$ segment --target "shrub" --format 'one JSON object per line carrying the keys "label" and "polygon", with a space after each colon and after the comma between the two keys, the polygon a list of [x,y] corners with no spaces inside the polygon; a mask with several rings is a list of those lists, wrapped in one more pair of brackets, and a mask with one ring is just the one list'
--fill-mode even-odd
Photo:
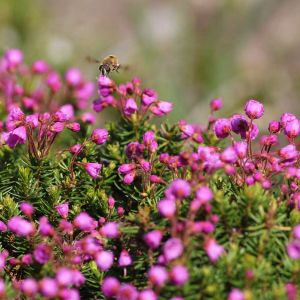
{"label": "shrub", "polygon": [[44,61],[36,61],[30,66],[24,64],[21,50],[9,49],[1,59],[0,66],[1,127],[0,168],[1,231],[0,244],[0,298],[5,299],[102,299],[115,298],[119,300],[190,299],[298,299],[300,284],[300,227],[299,154],[298,150],[299,120],[291,113],[283,113],[280,120],[270,122],[267,135],[261,135],[257,144],[259,130],[254,121],[264,115],[264,105],[253,98],[245,104],[245,114],[236,114],[229,118],[216,118],[214,113],[222,107],[221,99],[213,99],[207,126],[190,124],[182,120],[172,126],[164,122],[159,125],[152,121],[172,112],[172,103],[159,100],[156,91],[142,88],[140,79],[117,85],[110,77],[98,77],[98,99],[93,102],[93,110],[98,113],[109,107],[119,112],[119,119],[106,124],[106,128],[95,128],[96,115],[84,111],[93,95],[94,84],[85,80],[79,70],[73,68],[68,70],[63,78]]}

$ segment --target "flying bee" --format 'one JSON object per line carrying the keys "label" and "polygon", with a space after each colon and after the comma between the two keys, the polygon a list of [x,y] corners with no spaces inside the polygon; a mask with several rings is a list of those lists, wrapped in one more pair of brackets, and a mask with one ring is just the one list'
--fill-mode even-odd
{"label": "flying bee", "polygon": [[89,55],[86,59],[90,62],[101,64],[99,66],[99,70],[103,76],[108,76],[110,72],[114,71],[118,72],[118,71],[121,66],[118,61],[118,58],[114,55],[110,55],[101,60],[101,61],[90,57]]}

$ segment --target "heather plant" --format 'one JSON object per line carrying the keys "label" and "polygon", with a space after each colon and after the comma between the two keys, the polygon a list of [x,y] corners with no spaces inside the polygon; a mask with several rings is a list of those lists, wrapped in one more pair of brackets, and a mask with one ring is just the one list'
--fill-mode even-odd
{"label": "heather plant", "polygon": [[[63,78],[44,61],[36,61],[30,66],[24,64],[21,50],[10,48],[0,60],[1,135],[0,158],[0,217],[0,299],[116,299],[120,300],[191,299],[226,299],[230,300],[275,299],[295,300],[299,298],[300,278],[300,193],[299,140],[300,126],[298,118],[290,113],[283,113],[280,120],[271,121],[262,136],[255,121],[264,115],[263,103],[252,98],[244,105],[245,114],[235,114],[226,118],[218,118],[215,113],[222,108],[222,99],[212,99],[207,125],[190,124],[184,120],[170,126],[166,121],[154,122],[172,112],[172,102],[160,100],[155,90],[143,88],[140,78],[119,85],[108,77],[98,76],[96,89],[93,83],[85,80],[79,70],[70,68]],[[108,108],[118,111],[118,119],[106,124],[106,128],[97,128],[96,123],[99,113]],[[90,105],[96,114],[83,111]],[[93,90],[98,91],[98,98],[94,100]]]}

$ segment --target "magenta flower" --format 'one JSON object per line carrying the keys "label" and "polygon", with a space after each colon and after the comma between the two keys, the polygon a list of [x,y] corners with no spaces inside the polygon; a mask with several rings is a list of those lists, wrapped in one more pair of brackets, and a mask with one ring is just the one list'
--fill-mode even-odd
{"label": "magenta flower", "polygon": [[217,111],[221,109],[222,105],[222,100],[221,98],[217,98],[212,100],[211,99],[210,105],[211,111]]}
{"label": "magenta flower", "polygon": [[202,204],[205,204],[211,201],[212,200],[214,195],[209,187],[203,186],[204,187],[200,187],[196,192],[196,198],[200,200]]}
{"label": "magenta flower", "polygon": [[67,71],[65,75],[65,79],[68,85],[72,87],[76,87],[77,86],[81,83],[82,77],[80,70],[76,68],[72,68],[68,70]]}
{"label": "magenta flower", "polygon": [[233,147],[229,146],[231,147],[228,147],[222,152],[220,157],[223,162],[231,164],[235,163],[237,160],[237,156],[235,151]]}
{"label": "magenta flower", "polygon": [[171,112],[173,108],[173,104],[170,102],[162,101],[158,101],[154,104],[156,105],[151,106],[150,109],[153,114],[159,117],[162,116],[166,115]]}
{"label": "magenta flower", "polygon": [[116,298],[118,300],[137,300],[138,296],[138,292],[136,288],[131,284],[122,284],[120,288],[118,294]]}
{"label": "magenta flower", "polygon": [[21,50],[17,49],[10,49],[6,51],[4,55],[5,61],[7,64],[7,69],[9,70],[14,69],[17,67],[22,64],[23,60],[23,54]]}
{"label": "magenta flower", "polygon": [[245,299],[244,295],[242,291],[238,289],[232,289],[228,296],[227,300],[243,300]]}
{"label": "magenta flower", "polygon": [[119,229],[119,225],[115,222],[108,222],[100,229],[100,233],[105,237],[110,238],[118,238],[120,234]]}
{"label": "magenta flower", "polygon": [[300,240],[295,240],[291,242],[290,242],[287,247],[287,251],[290,258],[296,260],[300,259]]}
{"label": "magenta flower", "polygon": [[46,244],[42,243],[44,244],[38,244],[33,253],[34,258],[38,263],[43,264],[47,263],[50,260],[52,252],[51,247]]}
{"label": "magenta flower", "polygon": [[157,95],[156,91],[155,91],[151,89],[145,89],[143,92],[141,97],[142,105],[147,106],[148,106],[157,101]]}
{"label": "magenta flower", "polygon": [[127,98],[124,108],[124,113],[126,116],[130,116],[135,113],[138,109],[137,105],[134,99],[133,98],[129,98],[128,100]]}
{"label": "magenta flower", "polygon": [[140,292],[138,300],[156,300],[158,299],[156,294],[155,293],[152,289],[145,289]]}
{"label": "magenta flower", "polygon": [[53,236],[54,232],[54,230],[52,226],[49,222],[47,217],[46,216],[42,216],[39,220],[39,233],[43,236]]}
{"label": "magenta flower", "polygon": [[81,116],[82,123],[83,122],[89,124],[94,124],[96,122],[96,118],[92,113],[86,112],[87,113],[83,113]]}
{"label": "magenta flower", "polygon": [[101,271],[106,271],[111,268],[112,264],[113,266],[114,257],[112,252],[110,251],[103,251],[105,250],[101,251],[96,254],[95,261],[97,265]]}
{"label": "magenta flower", "polygon": [[171,269],[170,274],[171,281],[176,285],[183,285],[187,282],[189,278],[189,274],[187,269],[185,266],[181,265],[176,265]]}
{"label": "magenta flower", "polygon": [[143,136],[143,142],[145,146],[149,147],[154,140],[155,140],[155,132],[150,130],[150,131],[145,132]]}
{"label": "magenta flower", "polygon": [[258,119],[262,117],[264,113],[264,108],[263,104],[256,100],[251,99],[247,101],[244,108],[245,112],[250,119]]}
{"label": "magenta flower", "polygon": [[32,65],[32,71],[36,74],[43,74],[48,72],[49,68],[48,64],[44,61],[42,60],[39,60],[35,61]]}
{"label": "magenta flower", "polygon": [[58,292],[58,286],[56,280],[52,278],[46,277],[39,281],[39,283],[40,291],[42,295],[48,298],[53,298],[57,296]]}
{"label": "magenta flower", "polygon": [[222,118],[216,121],[214,125],[214,131],[217,137],[222,139],[227,137],[230,133],[232,129],[230,120]]}
{"label": "magenta flower", "polygon": [[132,263],[132,259],[127,250],[122,250],[118,261],[119,266],[122,267],[130,266]]}
{"label": "magenta flower", "polygon": [[99,129],[94,129],[91,136],[92,141],[98,145],[100,145],[104,144],[107,140],[109,136],[109,134],[107,130],[106,129],[98,128]]}
{"label": "magenta flower", "polygon": [[60,204],[56,206],[55,207],[55,208],[57,212],[62,218],[66,219],[68,217],[69,209],[69,204],[67,203],[64,203]]}
{"label": "magenta flower", "polygon": [[129,185],[133,182],[136,176],[136,173],[134,172],[129,172],[131,173],[127,173],[124,177],[123,180],[124,184]]}
{"label": "magenta flower", "polygon": [[209,257],[209,258],[213,263],[216,262],[223,253],[224,252],[224,248],[217,243],[214,239],[210,238],[208,239],[207,239],[205,243],[204,248],[206,252]]}
{"label": "magenta flower", "polygon": [[20,204],[20,208],[21,210],[26,216],[31,217],[35,210],[33,206],[29,203],[27,202],[23,202]]}
{"label": "magenta flower", "polygon": [[184,250],[184,248],[182,242],[179,238],[169,238],[171,239],[167,240],[163,247],[163,250],[164,256],[167,262],[175,259],[181,256]]}
{"label": "magenta flower", "polygon": [[160,286],[164,286],[167,281],[169,277],[167,272],[165,268],[161,266],[157,265],[155,265],[151,267],[148,273],[148,277],[150,282],[155,285]]}
{"label": "magenta flower", "polygon": [[102,167],[102,164],[96,163],[84,163],[83,165],[86,171],[89,175],[90,176],[94,179],[96,179],[99,175],[99,173]]}
{"label": "magenta flower", "polygon": [[238,158],[243,159],[247,156],[247,147],[248,149],[247,143],[243,141],[238,141],[240,142],[235,142],[233,148],[234,146],[234,149],[238,157]]}
{"label": "magenta flower", "polygon": [[166,191],[165,193],[167,197],[169,197],[177,199],[181,199],[185,198],[189,196],[191,192],[191,188],[189,183],[185,180],[181,179],[176,179],[171,183],[169,187]]}
{"label": "magenta flower", "polygon": [[62,122],[56,122],[50,127],[50,131],[54,132],[55,133],[59,133],[63,131],[64,129],[65,124]]}
{"label": "magenta flower", "polygon": [[240,134],[241,136],[241,138],[245,139],[246,137],[246,132],[248,131],[249,127],[248,121],[246,119],[243,115],[236,114],[231,117],[231,123],[232,131],[237,134]]}
{"label": "magenta flower", "polygon": [[97,221],[93,219],[90,215],[85,212],[81,212],[80,214],[76,216],[73,222],[75,226],[76,227],[81,230],[87,232],[94,230],[97,226]]}
{"label": "magenta flower", "polygon": [[60,78],[60,77],[56,72],[52,72],[48,74],[47,80],[47,84],[48,86],[51,90],[54,93],[58,92],[61,89],[62,85]]}
{"label": "magenta flower", "polygon": [[268,128],[269,132],[274,134],[279,132],[281,127],[280,122],[276,121],[271,121],[269,124]]}
{"label": "magenta flower", "polygon": [[167,199],[163,199],[159,201],[157,205],[158,210],[161,215],[167,218],[171,218],[175,215],[176,211],[176,202],[173,200]]}
{"label": "magenta flower", "polygon": [[136,165],[134,164],[123,164],[121,165],[120,165],[118,169],[119,173],[126,174],[132,171],[136,168]]}
{"label": "magenta flower", "polygon": [[33,234],[35,230],[33,224],[18,216],[14,216],[16,217],[12,217],[8,222],[8,229],[16,234],[16,235],[25,237]]}
{"label": "magenta flower", "polygon": [[21,144],[25,144],[27,137],[26,130],[24,126],[22,126],[15,129],[8,134],[5,140],[6,143],[10,148],[14,148],[16,145]]}
{"label": "magenta flower", "polygon": [[280,124],[282,128],[286,128],[285,127],[287,123],[296,119],[298,118],[293,114],[291,113],[283,113],[281,116],[280,120]]}
{"label": "magenta flower", "polygon": [[67,124],[67,125],[66,127],[72,131],[75,132],[79,132],[81,128],[79,123],[78,122],[75,122],[71,123]]}
{"label": "magenta flower", "polygon": [[120,282],[114,277],[106,277],[103,281],[101,287],[101,289],[104,295],[105,296],[109,298],[116,296],[119,292],[120,286]]}
{"label": "magenta flower", "polygon": [[300,240],[300,224],[296,225],[293,229],[293,234],[294,238]]}
{"label": "magenta flower", "polygon": [[152,249],[155,249],[159,247],[161,240],[163,236],[162,232],[159,230],[154,230],[149,232],[144,235],[144,240],[147,245]]}
{"label": "magenta flower", "polygon": [[27,296],[31,297],[35,296],[38,291],[38,285],[36,281],[32,278],[26,278],[20,282],[20,290]]}
{"label": "magenta flower", "polygon": [[74,109],[73,105],[69,104],[64,104],[66,105],[61,106],[59,109],[60,112],[64,114],[66,122],[67,121],[69,121],[73,119],[75,115]]}
{"label": "magenta flower", "polygon": [[284,132],[286,136],[292,139],[296,138],[299,135],[300,131],[300,123],[298,119],[294,119],[292,120],[287,122],[284,128]]}

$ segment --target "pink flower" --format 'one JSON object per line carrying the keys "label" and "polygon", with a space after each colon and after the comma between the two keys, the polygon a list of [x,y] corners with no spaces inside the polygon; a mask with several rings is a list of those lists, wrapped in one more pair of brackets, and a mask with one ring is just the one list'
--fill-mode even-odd
{"label": "pink flower", "polygon": [[104,295],[105,296],[109,298],[116,296],[118,294],[120,287],[120,282],[114,277],[106,277],[103,281],[101,287],[101,289]]}
{"label": "pink flower", "polygon": [[102,164],[96,163],[87,163],[83,164],[83,165],[86,171],[89,175],[90,176],[94,179],[96,179],[99,175],[99,173],[102,167]]}
{"label": "pink flower", "polygon": [[31,297],[35,296],[38,291],[38,285],[36,281],[32,278],[25,278],[27,279],[23,279],[20,284],[20,290],[27,296]]}
{"label": "pink flower", "polygon": [[64,129],[64,123],[62,122],[55,122],[50,128],[51,131],[55,133],[58,133],[63,131]]}
{"label": "pink flower", "polygon": [[74,132],[79,132],[81,128],[79,123],[78,122],[75,122],[67,124],[67,128]]}
{"label": "pink flower", "polygon": [[291,259],[298,260],[300,259],[300,240],[296,240],[292,241],[292,242],[288,244],[287,249],[288,254]]}
{"label": "pink flower", "polygon": [[226,138],[230,133],[230,132],[232,129],[230,120],[222,118],[216,121],[214,125],[214,131],[217,137],[220,138]]}
{"label": "pink flower", "polygon": [[50,260],[52,252],[51,247],[46,244],[42,243],[44,244],[38,244],[33,253],[33,255],[36,261],[41,264],[45,264],[46,263]]}
{"label": "pink flower", "polygon": [[264,108],[263,104],[258,101],[251,99],[247,101],[244,108],[245,112],[250,119],[258,119],[262,117],[264,113]]}
{"label": "pink flower", "polygon": [[274,134],[279,132],[280,130],[280,126],[281,128],[280,122],[276,121],[271,121],[269,124],[268,128],[270,133],[273,133]]}
{"label": "pink flower", "polygon": [[156,91],[155,91],[151,89],[145,89],[143,92],[141,97],[142,105],[147,106],[148,106],[153,103],[156,102],[157,98],[157,94]]}
{"label": "pink flower", "polygon": [[100,229],[100,233],[105,237],[110,238],[118,238],[120,234],[119,229],[119,225],[115,222],[108,222]]}
{"label": "pink flower", "polygon": [[140,292],[138,300],[156,300],[158,299],[156,294],[155,293],[152,289],[145,289]]}
{"label": "pink flower", "polygon": [[127,173],[124,177],[123,180],[124,184],[129,185],[134,181],[136,174],[135,172],[129,172],[131,173]]}
{"label": "pink flower", "polygon": [[300,123],[298,119],[294,119],[292,120],[287,122],[284,128],[284,132],[287,137],[291,138],[295,138],[299,135],[300,131]]}
{"label": "pink flower", "polygon": [[101,251],[96,254],[95,261],[97,265],[101,271],[106,271],[111,268],[112,264],[113,266],[114,257],[112,252],[110,251],[103,251],[105,250]]}
{"label": "pink flower", "polygon": [[47,84],[48,86],[51,90],[54,93],[58,92],[61,89],[62,85],[60,78],[60,77],[57,72],[52,72],[48,74],[47,80]]}
{"label": "pink flower", "polygon": [[282,128],[286,128],[285,127],[287,123],[296,119],[298,118],[293,114],[291,113],[283,113],[281,116],[280,120],[280,124]]}
{"label": "pink flower", "polygon": [[76,68],[72,68],[68,69],[65,75],[65,79],[68,85],[72,87],[76,87],[77,86],[81,83],[82,77],[80,70]]}
{"label": "pink flower", "polygon": [[61,204],[60,204],[56,206],[55,207],[56,210],[61,217],[65,219],[68,217],[69,209],[69,204],[67,203],[63,203]]}
{"label": "pink flower", "polygon": [[187,269],[185,266],[181,265],[176,265],[171,269],[170,274],[171,281],[176,285],[183,285],[187,282],[189,278],[189,274]]}
{"label": "pink flower", "polygon": [[14,148],[16,145],[21,144],[25,144],[27,137],[26,130],[24,126],[20,126],[22,127],[19,127],[10,132],[6,138],[5,139],[6,144],[11,148]]}
{"label": "pink flower", "polygon": [[132,259],[127,250],[122,250],[118,261],[119,266],[122,267],[130,266],[132,263]]}
{"label": "pink flower", "polygon": [[56,280],[52,278],[46,277],[39,281],[39,283],[40,291],[42,295],[48,298],[53,298],[57,296],[58,292],[58,286]]}
{"label": "pink flower", "polygon": [[144,240],[148,246],[152,249],[155,249],[159,247],[161,240],[163,236],[162,232],[159,230],[153,230],[144,235]]}
{"label": "pink flower", "polygon": [[80,230],[88,232],[93,230],[97,227],[97,223],[90,215],[85,212],[81,212],[80,214],[75,217],[74,222],[75,227],[79,228]]}
{"label": "pink flower", "polygon": [[227,300],[243,300],[245,299],[244,295],[242,291],[238,289],[232,289],[228,296]]}
{"label": "pink flower", "polygon": [[14,216],[16,217],[12,217],[8,222],[8,229],[13,232],[17,235],[22,237],[28,236],[33,234],[35,230],[33,224],[18,216]]}
{"label": "pink flower", "polygon": [[221,98],[217,98],[212,100],[211,99],[210,106],[212,111],[217,111],[221,109],[222,105],[222,100]]}
{"label": "pink flower", "polygon": [[137,300],[138,296],[138,292],[136,288],[131,284],[122,284],[120,288],[118,294],[116,298],[118,300]]}
{"label": "pink flower", "polygon": [[217,243],[214,239],[210,238],[208,239],[207,239],[205,243],[204,248],[206,252],[209,257],[209,258],[212,262],[216,262],[223,253],[224,252],[224,248]]}
{"label": "pink flower", "polygon": [[161,266],[157,265],[155,265],[151,267],[148,273],[148,277],[150,282],[155,285],[160,286],[164,286],[168,279],[168,274],[165,268]]}
{"label": "pink flower", "polygon": [[157,205],[158,210],[161,215],[167,218],[171,218],[175,215],[176,211],[176,202],[173,200],[167,199],[163,199],[159,201]]}
{"label": "pink flower", "polygon": [[134,164],[123,164],[119,166],[118,171],[118,172],[122,174],[126,174],[134,170],[135,168],[136,170],[136,165]]}
{"label": "pink flower", "polygon": [[176,179],[171,183],[169,187],[166,191],[165,193],[167,197],[172,197],[176,199],[181,199],[185,198],[189,196],[191,192],[191,188],[189,183],[185,180],[181,179]]}
{"label": "pink flower", "polygon": [[173,104],[171,102],[161,101],[157,101],[153,107],[152,105],[150,109],[153,114],[159,117],[162,116],[166,115],[171,112],[173,108]]}
{"label": "pink flower", "polygon": [[6,51],[4,56],[7,64],[7,68],[10,70],[15,68],[22,64],[23,60],[23,54],[21,50],[17,49],[10,49]]}
{"label": "pink flower", "polygon": [[126,116],[130,116],[135,113],[138,109],[137,105],[134,99],[133,98],[129,98],[128,100],[127,98],[124,108],[124,113]]}
{"label": "pink flower", "polygon": [[196,195],[197,199],[199,199],[203,205],[209,202],[213,199],[213,194],[210,188],[205,186],[201,187],[197,190]]}
{"label": "pink flower", "polygon": [[49,68],[48,64],[44,61],[42,60],[39,60],[35,61],[32,65],[32,71],[37,74],[43,74],[47,72],[48,72]]}
{"label": "pink flower", "polygon": [[20,208],[23,213],[27,216],[31,217],[35,210],[34,208],[30,203],[26,202],[22,202],[20,205]]}
{"label": "pink flower", "polygon": [[175,259],[182,255],[184,248],[182,242],[179,238],[169,238],[171,239],[167,240],[163,247],[163,250],[164,256],[167,262]]}
{"label": "pink flower", "polygon": [[96,117],[91,113],[85,112],[87,113],[83,113],[81,117],[82,122],[90,124],[94,124],[96,121]]}
{"label": "pink flower", "polygon": [[94,129],[91,136],[92,141],[94,142],[98,145],[102,145],[103,144],[107,141],[109,134],[107,130],[106,129],[98,128],[99,129]]}

